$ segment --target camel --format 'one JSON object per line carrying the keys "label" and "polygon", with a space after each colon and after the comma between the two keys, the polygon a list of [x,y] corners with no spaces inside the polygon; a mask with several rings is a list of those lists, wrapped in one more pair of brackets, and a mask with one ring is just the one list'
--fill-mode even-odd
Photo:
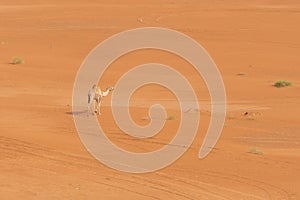
{"label": "camel", "polygon": [[[88,95],[88,114],[91,113],[94,115],[95,111],[98,115],[101,115],[100,108],[103,98],[109,94],[109,92],[114,90],[114,88],[110,86],[111,87],[107,87],[105,91],[102,92],[100,88],[95,83],[92,88],[92,89],[89,90]],[[96,111],[95,109],[94,100],[96,104]],[[92,108],[93,106],[93,110]]]}

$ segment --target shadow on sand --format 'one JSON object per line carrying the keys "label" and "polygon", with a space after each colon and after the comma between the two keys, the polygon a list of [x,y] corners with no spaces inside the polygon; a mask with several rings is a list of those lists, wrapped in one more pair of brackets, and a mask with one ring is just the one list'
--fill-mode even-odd
{"label": "shadow on sand", "polygon": [[88,112],[85,110],[83,111],[77,111],[71,112],[73,111],[69,112],[65,112],[66,114],[71,115],[78,115],[83,114]]}

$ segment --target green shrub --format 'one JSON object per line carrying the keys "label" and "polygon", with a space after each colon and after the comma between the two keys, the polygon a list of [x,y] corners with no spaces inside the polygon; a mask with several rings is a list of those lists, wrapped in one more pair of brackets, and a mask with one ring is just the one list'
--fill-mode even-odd
{"label": "green shrub", "polygon": [[263,153],[263,151],[254,147],[255,148],[249,148],[251,149],[247,152],[249,153],[262,155]]}
{"label": "green shrub", "polygon": [[168,120],[174,120],[176,118],[172,115],[170,115],[165,119]]}
{"label": "green shrub", "polygon": [[279,88],[280,87],[284,87],[293,85],[292,84],[292,83],[287,81],[281,80],[277,81],[274,83],[274,86]]}
{"label": "green shrub", "polygon": [[21,58],[19,57],[14,57],[11,62],[11,64],[17,65],[15,64],[21,64],[25,61]]}

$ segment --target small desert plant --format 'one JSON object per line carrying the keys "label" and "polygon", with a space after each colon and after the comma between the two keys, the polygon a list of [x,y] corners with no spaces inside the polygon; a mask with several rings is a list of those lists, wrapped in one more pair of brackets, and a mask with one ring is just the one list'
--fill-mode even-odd
{"label": "small desert plant", "polygon": [[149,117],[142,117],[141,120],[144,121],[148,121],[149,119]]}
{"label": "small desert plant", "polygon": [[172,115],[170,115],[165,119],[168,120],[174,120],[176,118]]}
{"label": "small desert plant", "polygon": [[253,120],[257,119],[257,116],[262,115],[258,112],[244,112],[243,115],[243,117],[244,115],[246,119],[249,120]]}
{"label": "small desert plant", "polygon": [[17,65],[15,64],[21,64],[25,61],[21,58],[19,57],[14,57],[11,62],[11,64]]}
{"label": "small desert plant", "polygon": [[262,155],[263,153],[263,151],[254,147],[252,148],[250,148],[248,152],[249,153]]}
{"label": "small desert plant", "polygon": [[274,86],[279,88],[280,87],[284,87],[293,85],[292,84],[292,83],[287,81],[281,80],[277,81],[274,83]]}
{"label": "small desert plant", "polygon": [[235,75],[240,76],[245,76],[247,74],[243,72],[240,72]]}
{"label": "small desert plant", "polygon": [[256,113],[249,113],[246,117],[246,119],[251,120],[255,120],[257,115]]}

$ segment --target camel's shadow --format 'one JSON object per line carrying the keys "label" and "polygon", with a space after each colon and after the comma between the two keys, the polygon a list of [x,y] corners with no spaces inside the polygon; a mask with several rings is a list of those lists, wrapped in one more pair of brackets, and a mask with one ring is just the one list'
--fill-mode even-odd
{"label": "camel's shadow", "polygon": [[65,114],[72,115],[79,115],[87,113],[87,111],[85,110],[81,111],[76,111],[72,112],[74,111],[69,112],[65,112]]}

